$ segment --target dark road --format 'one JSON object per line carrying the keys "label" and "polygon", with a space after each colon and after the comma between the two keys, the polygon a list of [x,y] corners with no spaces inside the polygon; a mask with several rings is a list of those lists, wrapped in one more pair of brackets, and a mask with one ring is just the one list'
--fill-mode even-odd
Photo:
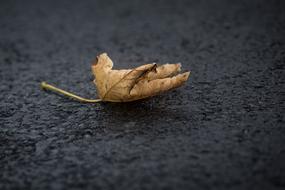
{"label": "dark road", "polygon": [[[158,190],[219,189],[285,189],[285,184],[285,1],[280,0],[266,1],[253,0],[229,1],[224,0],[212,1],[163,0],[95,1],[60,1],[2,0],[0,4],[0,161],[0,189],[50,190],[65,189],[123,189],[154,189]],[[107,52],[114,62],[114,69],[133,68],[143,64],[155,62],[160,64],[181,62],[184,70],[191,70],[191,76],[185,85],[172,91],[149,99],[127,103],[107,103],[83,104],[53,93],[41,91],[39,83],[45,81],[87,98],[97,98],[91,67],[92,60],[101,52]]]}

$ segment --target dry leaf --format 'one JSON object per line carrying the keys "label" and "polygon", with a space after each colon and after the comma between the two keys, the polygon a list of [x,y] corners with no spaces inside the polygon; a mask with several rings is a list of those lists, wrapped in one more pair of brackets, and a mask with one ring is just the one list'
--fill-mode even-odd
{"label": "dry leaf", "polygon": [[56,87],[45,82],[41,82],[42,89],[52,91],[69,97],[81,102],[90,103],[94,103],[102,101],[119,102],[125,102],[132,101],[149,97],[153,96],[171,89],[176,88],[180,86],[187,81],[190,74],[190,72],[179,74],[181,66],[181,64],[166,64],[159,66],[155,63],[143,65],[134,69],[120,70],[112,70],[113,64],[112,60],[108,57],[106,53],[97,56],[96,62],[92,66],[92,71],[95,76],[94,82],[96,85],[99,95],[100,99],[91,99],[83,98],[79,96],[64,90]]}
{"label": "dry leaf", "polygon": [[95,76],[94,82],[96,85],[99,96],[102,101],[119,102],[125,102],[132,101],[145,98],[156,95],[158,94],[180,86],[188,79],[190,72],[179,74],[181,66],[181,64],[166,64],[159,66],[154,63],[150,64],[146,64],[133,69],[119,70],[112,70],[113,63],[106,53],[97,56],[96,62],[92,66],[92,71]]}

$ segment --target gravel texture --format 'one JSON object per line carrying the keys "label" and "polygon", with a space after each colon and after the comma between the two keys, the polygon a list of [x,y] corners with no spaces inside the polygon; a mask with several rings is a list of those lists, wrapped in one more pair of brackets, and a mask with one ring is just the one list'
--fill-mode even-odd
{"label": "gravel texture", "polygon": [[[285,1],[278,0],[267,1],[263,0],[215,1],[162,0],[96,1],[59,1],[1,0],[0,5],[0,190],[13,189],[37,190],[70,189],[166,189],[285,189],[285,128],[284,124],[285,100]],[[182,62],[184,69],[192,71],[190,79],[185,86],[168,93],[147,100],[130,103],[110,103],[82,104],[52,93],[45,93],[39,87],[40,81],[46,81],[85,97],[97,97],[90,66],[96,55],[106,51],[115,62],[115,68],[131,68],[150,62],[167,63]]]}

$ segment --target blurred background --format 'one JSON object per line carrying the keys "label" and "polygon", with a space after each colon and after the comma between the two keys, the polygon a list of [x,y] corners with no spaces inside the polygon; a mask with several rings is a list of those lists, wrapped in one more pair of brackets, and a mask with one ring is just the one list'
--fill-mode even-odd
{"label": "blurred background", "polygon": [[[261,189],[285,189],[285,131],[284,127],[285,95],[284,87],[285,37],[285,3],[281,0],[264,1],[260,0],[245,1],[207,0],[198,1],[190,0],[125,0],[121,1],[101,0],[87,0],[83,1],[67,0],[38,1],[34,0],[0,0],[0,185],[0,189]],[[96,98],[96,92],[91,71],[91,63],[95,56],[105,51],[114,60],[114,68],[132,68],[149,62],[166,63],[181,62],[184,70],[191,70],[189,81],[182,87],[171,92],[147,100],[121,104],[108,103],[90,104],[82,104],[52,93],[44,93],[39,86],[40,81],[45,81],[85,97]]]}

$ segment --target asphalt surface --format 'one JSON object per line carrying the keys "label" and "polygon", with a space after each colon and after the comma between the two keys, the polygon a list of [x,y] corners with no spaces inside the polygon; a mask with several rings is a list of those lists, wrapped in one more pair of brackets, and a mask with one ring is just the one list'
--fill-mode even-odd
{"label": "asphalt surface", "polygon": [[[1,190],[12,189],[152,189],[285,189],[285,128],[284,124],[285,100],[285,1],[280,0],[266,1],[174,1],[170,0],[144,1],[133,0],[127,1],[26,1],[0,1],[0,185]],[[183,69],[193,71],[186,85],[173,91],[147,100],[130,103],[108,103],[86,104],[75,102],[65,97],[42,91],[39,87],[40,81],[45,81],[85,97],[96,98],[96,89],[92,83],[91,62],[98,53],[106,52],[114,60],[115,68],[132,68],[148,62],[167,63],[182,62]]]}

